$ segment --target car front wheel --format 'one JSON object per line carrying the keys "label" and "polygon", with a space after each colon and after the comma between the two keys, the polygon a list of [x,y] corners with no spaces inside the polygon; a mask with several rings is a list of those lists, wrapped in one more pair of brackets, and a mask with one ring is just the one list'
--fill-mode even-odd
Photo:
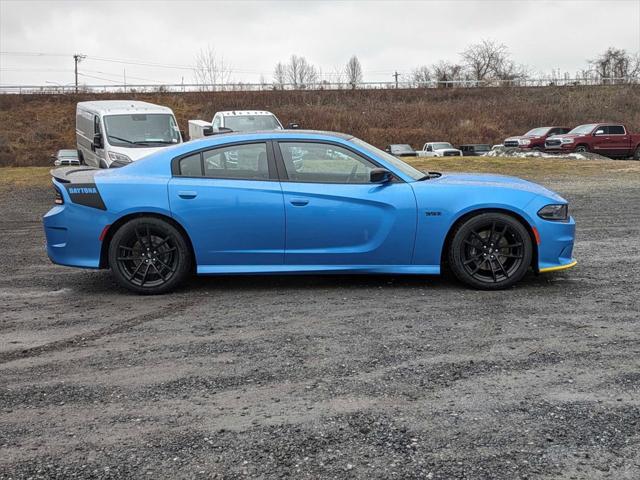
{"label": "car front wheel", "polygon": [[121,226],[114,235],[109,246],[109,264],[116,281],[124,287],[137,293],[146,294],[161,294],[172,290],[185,280],[191,269],[192,260],[189,248],[181,232],[171,224],[161,219],[153,217],[138,217]]}
{"label": "car front wheel", "polygon": [[449,264],[452,272],[459,281],[475,288],[487,290],[496,290],[510,287],[520,280],[526,274],[532,258],[532,241],[526,228],[516,219],[506,214],[491,212],[477,215],[467,220],[456,228],[448,253]]}

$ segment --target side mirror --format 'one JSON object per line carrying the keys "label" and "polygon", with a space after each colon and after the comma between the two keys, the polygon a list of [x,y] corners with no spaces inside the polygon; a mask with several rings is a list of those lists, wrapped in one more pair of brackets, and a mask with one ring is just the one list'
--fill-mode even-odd
{"label": "side mirror", "polygon": [[594,136],[598,135],[602,135],[604,134],[604,130],[603,129],[599,129],[594,132]]}
{"label": "side mirror", "polygon": [[204,136],[210,136],[214,134],[213,127],[211,126],[207,126],[202,129],[202,132]]}
{"label": "side mirror", "polygon": [[300,127],[299,123],[295,122],[291,122],[287,124],[286,129],[299,129]]}
{"label": "side mirror", "polygon": [[92,150],[95,151],[95,149],[100,149],[104,148],[102,136],[100,133],[94,134],[92,146]]}
{"label": "side mirror", "polygon": [[384,183],[388,182],[392,180],[393,176],[391,172],[383,168],[375,168],[370,171],[370,183]]}

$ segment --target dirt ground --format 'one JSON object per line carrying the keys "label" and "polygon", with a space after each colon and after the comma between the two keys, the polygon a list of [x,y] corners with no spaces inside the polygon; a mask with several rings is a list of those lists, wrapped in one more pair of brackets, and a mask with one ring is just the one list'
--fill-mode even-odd
{"label": "dirt ground", "polygon": [[619,162],[621,172],[583,175],[527,175],[569,198],[578,227],[575,253],[580,265],[566,272],[528,277],[513,290],[498,292],[472,291],[440,277],[346,276],[198,278],[174,295],[138,297],[116,287],[108,271],[77,270],[52,265],[46,257],[40,218],[53,202],[50,186],[0,185],[0,479],[75,478],[303,478],[548,479],[640,479],[640,174],[632,162]]}

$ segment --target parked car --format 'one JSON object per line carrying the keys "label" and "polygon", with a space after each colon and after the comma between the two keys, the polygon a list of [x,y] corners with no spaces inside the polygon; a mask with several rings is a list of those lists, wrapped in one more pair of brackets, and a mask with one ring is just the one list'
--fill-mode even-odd
{"label": "parked car", "polygon": [[478,156],[483,155],[488,152],[492,150],[492,145],[488,144],[467,144],[465,145],[460,145],[459,149],[462,153],[463,156]]}
{"label": "parked car", "polygon": [[87,165],[101,168],[118,167],[135,161],[168,146],[182,143],[182,136],[171,108],[140,101],[120,100],[78,102],[76,112],[76,138],[80,161]]}
{"label": "parked car", "polygon": [[592,123],[578,126],[566,134],[549,137],[544,144],[547,151],[557,151],[565,153],[572,152],[592,152],[614,158],[624,158],[632,156],[635,160],[640,160],[640,134],[630,134],[625,125],[610,123]]}
{"label": "parked car", "polygon": [[386,147],[385,150],[388,153],[397,157],[413,157],[417,156],[416,151],[408,144],[391,144]]}
{"label": "parked car", "polygon": [[506,147],[515,147],[523,149],[539,150],[540,151],[544,150],[545,146],[545,140],[550,136],[562,134],[569,132],[571,129],[567,127],[557,126],[550,126],[548,127],[538,127],[530,130],[523,135],[510,137],[504,140],[503,145]]}
{"label": "parked car", "polygon": [[463,156],[461,150],[454,148],[451,143],[445,142],[428,142],[423,145],[422,150],[417,152],[418,156],[431,157],[459,156]]}
{"label": "parked car", "polygon": [[[273,113],[266,111],[250,111],[221,111],[216,113],[210,123],[200,120],[189,120],[189,137],[191,140],[219,133],[260,131],[267,130],[279,130],[284,128],[278,118]],[[296,126],[291,128],[298,128],[296,124],[291,124]]]}
{"label": "parked car", "polygon": [[[530,268],[539,273],[569,268],[577,263],[572,257],[575,225],[564,199],[544,187],[516,178],[483,174],[423,173],[398,158],[347,134],[307,131],[273,131],[259,133],[218,135],[166,149],[118,169],[102,170],[66,166],[52,171],[56,205],[43,217],[47,252],[53,263],[84,268],[110,268],[118,283],[136,292],[150,294],[167,292],[178,286],[190,274],[325,274],[348,273],[375,274],[439,274],[446,264],[460,281],[480,289],[505,289],[520,280]],[[237,161],[225,162],[230,153]]]}
{"label": "parked car", "polygon": [[57,151],[56,155],[52,155],[52,159],[54,160],[54,166],[63,166],[80,165],[80,161],[78,155],[78,151],[70,149],[65,149]]}

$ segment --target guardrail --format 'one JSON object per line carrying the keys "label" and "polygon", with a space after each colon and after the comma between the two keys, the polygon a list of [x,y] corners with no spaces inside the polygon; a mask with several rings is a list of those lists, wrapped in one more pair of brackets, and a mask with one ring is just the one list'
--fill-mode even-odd
{"label": "guardrail", "polygon": [[73,85],[0,85],[0,94],[59,94],[82,93],[150,93],[173,92],[254,91],[283,90],[291,91],[300,90],[338,90],[361,89],[409,89],[466,88],[517,87],[574,86],[599,86],[603,85],[640,84],[640,77],[624,77],[622,78],[555,78],[500,80],[462,80],[417,82],[409,81],[387,82],[361,82],[354,86],[348,83],[323,81],[309,85],[291,84],[244,83],[208,84],[137,84],[81,85],[77,87]]}

